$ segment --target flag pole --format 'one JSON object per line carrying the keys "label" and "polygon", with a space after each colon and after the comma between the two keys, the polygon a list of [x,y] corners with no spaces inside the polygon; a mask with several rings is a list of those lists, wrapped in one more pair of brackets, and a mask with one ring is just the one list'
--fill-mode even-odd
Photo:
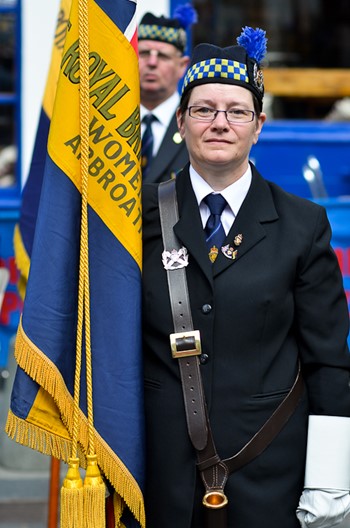
{"label": "flag pole", "polygon": [[58,516],[60,480],[60,460],[51,456],[50,475],[49,491],[48,514],[48,528],[57,528]]}

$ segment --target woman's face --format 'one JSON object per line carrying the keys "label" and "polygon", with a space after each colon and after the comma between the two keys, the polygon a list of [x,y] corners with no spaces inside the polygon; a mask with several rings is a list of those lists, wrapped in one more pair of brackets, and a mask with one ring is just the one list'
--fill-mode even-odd
{"label": "woman's face", "polygon": [[[264,113],[258,117],[254,114],[252,122],[228,123],[224,112],[219,112],[214,120],[210,122],[198,120],[190,116],[188,110],[182,116],[179,111],[177,115],[179,131],[187,146],[191,163],[197,172],[201,173],[206,170],[216,171],[221,170],[237,172],[241,167],[247,166],[249,155],[252,145],[256,143],[266,117]],[[245,110],[254,111],[253,96],[249,90],[242,87],[228,84],[210,83],[193,87],[187,107],[198,106],[219,110]]]}

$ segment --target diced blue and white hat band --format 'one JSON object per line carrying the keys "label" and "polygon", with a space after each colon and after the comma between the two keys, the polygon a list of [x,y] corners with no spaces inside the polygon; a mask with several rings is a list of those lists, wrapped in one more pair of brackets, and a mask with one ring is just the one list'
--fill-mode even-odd
{"label": "diced blue and white hat band", "polygon": [[139,40],[156,40],[161,41],[172,44],[176,46],[181,48],[186,45],[186,32],[181,28],[169,27],[161,26],[154,24],[150,25],[146,24],[140,24],[138,32],[138,36]]}
{"label": "diced blue and white hat band", "polygon": [[196,63],[190,67],[187,72],[184,79],[182,91],[184,91],[188,85],[198,80],[205,79],[224,79],[236,81],[240,81],[243,83],[249,83],[249,78],[246,64],[231,60],[216,58],[212,58]]}
{"label": "diced blue and white hat band", "polygon": [[173,45],[179,49],[184,54],[187,42],[187,35],[186,31],[190,28],[193,23],[197,22],[197,13],[195,9],[192,5],[187,3],[187,4],[180,5],[175,9],[172,19],[164,16],[157,16],[149,12],[145,13],[140,22],[138,30],[138,40],[147,40],[165,42]]}

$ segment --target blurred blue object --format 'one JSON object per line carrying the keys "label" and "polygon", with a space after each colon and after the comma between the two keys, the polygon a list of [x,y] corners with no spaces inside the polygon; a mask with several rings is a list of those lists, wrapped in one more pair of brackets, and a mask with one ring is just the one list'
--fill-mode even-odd
{"label": "blurred blue object", "polygon": [[[337,122],[276,120],[265,124],[257,144],[252,148],[251,156],[257,168],[266,179],[276,182],[288,191],[306,198],[350,196],[350,122],[341,123]],[[305,169],[314,171],[319,180],[307,181],[305,177]],[[318,169],[312,164],[312,160],[318,161]],[[315,191],[319,196],[314,196]],[[307,174],[311,177],[311,173]]]}
{"label": "blurred blue object", "polygon": [[[318,199],[314,201],[322,205],[326,208],[328,217],[332,228],[332,245],[337,255],[343,277],[344,287],[348,302],[349,312],[350,314],[350,196],[346,197]],[[350,335],[348,341],[350,348]]]}

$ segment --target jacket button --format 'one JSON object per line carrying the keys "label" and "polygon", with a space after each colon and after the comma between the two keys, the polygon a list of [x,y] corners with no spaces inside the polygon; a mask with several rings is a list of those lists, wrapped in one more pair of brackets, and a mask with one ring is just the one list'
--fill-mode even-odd
{"label": "jacket button", "polygon": [[209,357],[208,355],[203,353],[203,354],[200,355],[200,363],[202,364],[206,364],[208,361]]}
{"label": "jacket button", "polygon": [[209,314],[211,312],[212,308],[213,307],[209,304],[204,304],[202,307],[202,313],[205,314]]}

